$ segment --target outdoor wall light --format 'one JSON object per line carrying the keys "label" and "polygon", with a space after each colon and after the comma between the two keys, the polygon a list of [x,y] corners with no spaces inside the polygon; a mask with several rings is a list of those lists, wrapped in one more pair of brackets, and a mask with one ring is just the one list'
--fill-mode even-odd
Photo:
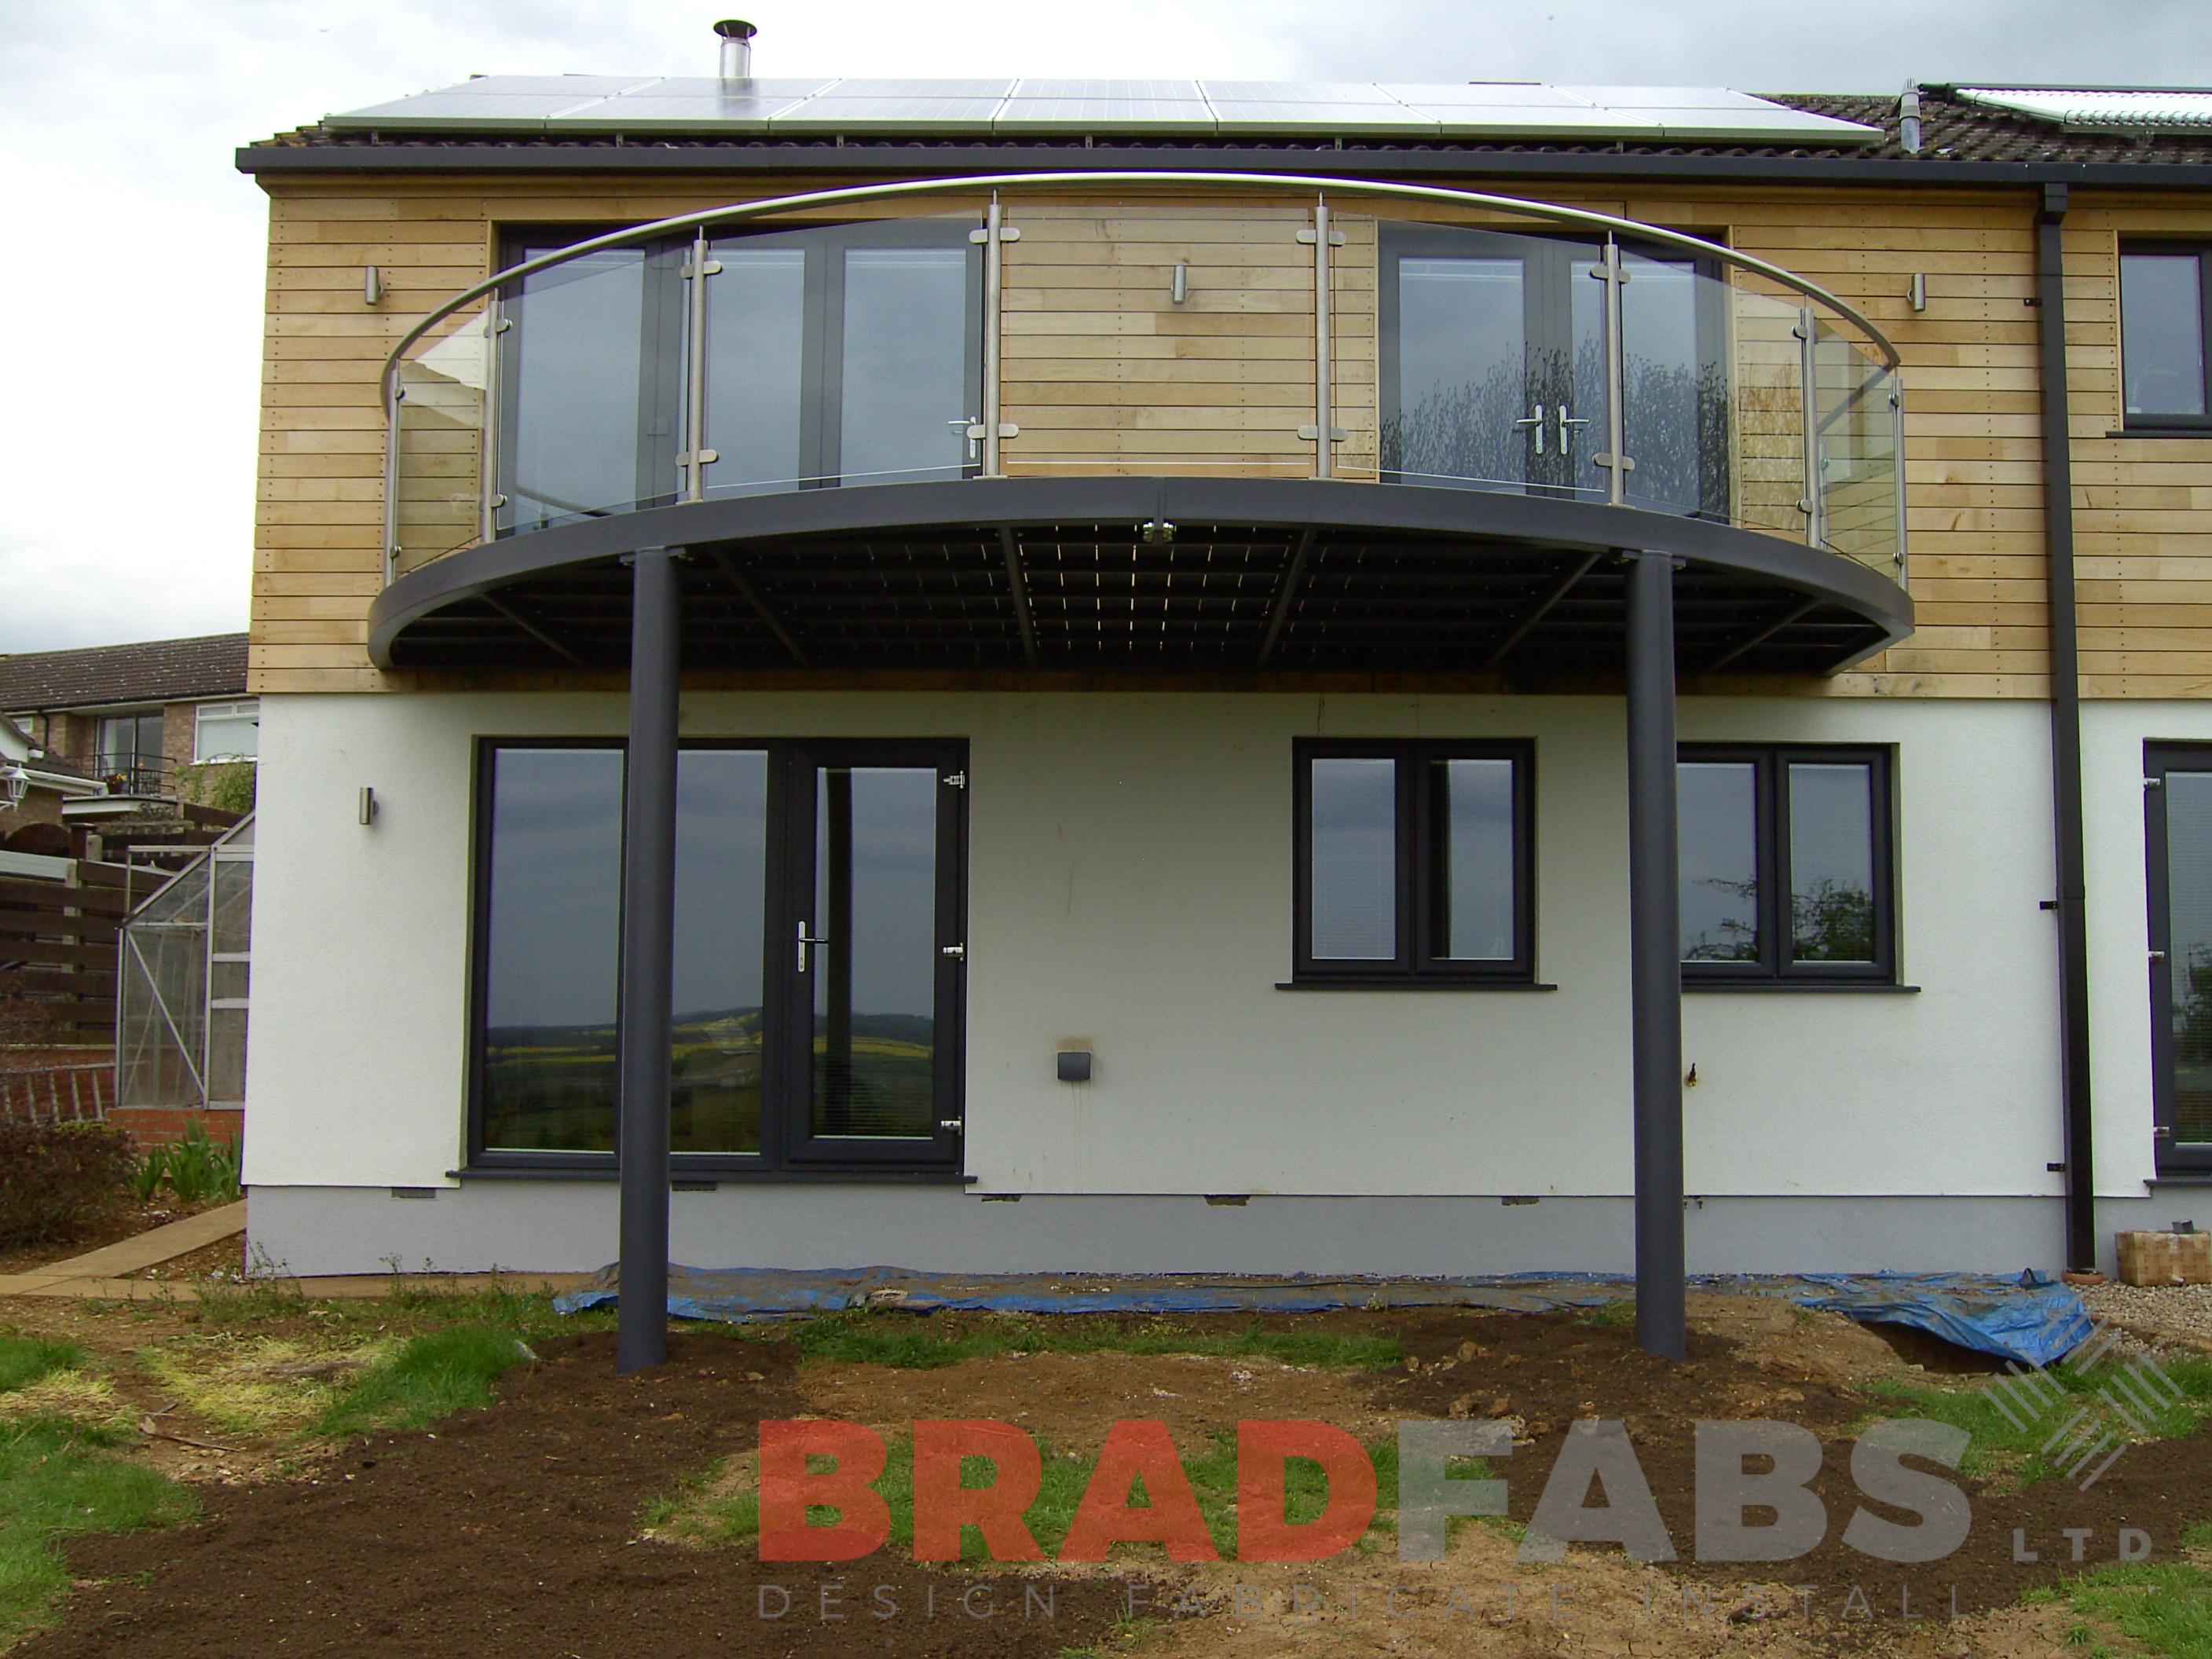
{"label": "outdoor wall light", "polygon": [[29,780],[26,769],[19,763],[11,763],[0,769],[0,799],[10,809],[19,806],[27,792]]}
{"label": "outdoor wall light", "polygon": [[1088,1083],[1092,1079],[1093,1055],[1090,1049],[1068,1048],[1058,1051],[1056,1060],[1058,1080],[1066,1083]]}
{"label": "outdoor wall light", "polygon": [[1925,312],[1928,301],[1927,283],[1925,273],[1916,273],[1911,276],[1906,295],[1912,310],[1917,313]]}
{"label": "outdoor wall light", "polygon": [[373,787],[365,786],[360,788],[358,794],[357,822],[364,827],[372,826],[380,809]]}
{"label": "outdoor wall light", "polygon": [[1179,305],[1184,303],[1188,294],[1188,265],[1183,262],[1177,262],[1174,268],[1171,286],[1171,299],[1173,303]]}
{"label": "outdoor wall light", "polygon": [[364,268],[362,295],[364,304],[373,306],[379,304],[383,297],[383,286],[380,270],[377,265],[370,264]]}

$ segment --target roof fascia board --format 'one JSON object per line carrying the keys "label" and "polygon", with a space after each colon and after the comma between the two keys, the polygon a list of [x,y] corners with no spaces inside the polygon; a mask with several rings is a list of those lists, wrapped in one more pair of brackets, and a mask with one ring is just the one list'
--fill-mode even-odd
{"label": "roof fascia board", "polygon": [[596,172],[931,174],[974,171],[1123,169],[1138,156],[1150,167],[1217,167],[1231,160],[1241,171],[1307,171],[1321,158],[1358,156],[1362,165],[1399,178],[1568,177],[1586,179],[1708,179],[1980,185],[2061,183],[2086,186],[2153,189],[2212,188],[2212,163],[1954,161],[1844,157],[1642,155],[1613,154],[1503,153],[1467,155],[1365,147],[1355,152],[1328,148],[1121,147],[1108,151],[1077,147],[933,147],[918,153],[911,145],[850,143],[799,150],[788,144],[726,146],[706,155],[692,147],[656,147],[642,144],[604,147],[484,144],[249,146],[235,153],[238,170],[254,175],[341,173]]}

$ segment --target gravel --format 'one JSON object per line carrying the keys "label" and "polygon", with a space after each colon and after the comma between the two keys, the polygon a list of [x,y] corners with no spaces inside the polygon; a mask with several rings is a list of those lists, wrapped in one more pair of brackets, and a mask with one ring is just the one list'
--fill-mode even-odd
{"label": "gravel", "polygon": [[2137,1287],[2116,1283],[2082,1288],[2080,1293],[2094,1318],[2118,1325],[2135,1333],[2188,1346],[2212,1348],[2212,1285],[2154,1286]]}

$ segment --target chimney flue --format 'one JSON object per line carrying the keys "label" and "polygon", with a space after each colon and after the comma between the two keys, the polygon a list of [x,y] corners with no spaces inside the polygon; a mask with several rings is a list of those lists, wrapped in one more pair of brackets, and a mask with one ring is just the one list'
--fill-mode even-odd
{"label": "chimney flue", "polygon": [[732,19],[718,21],[713,26],[715,33],[720,39],[720,77],[723,82],[751,78],[751,42],[757,32],[750,22]]}

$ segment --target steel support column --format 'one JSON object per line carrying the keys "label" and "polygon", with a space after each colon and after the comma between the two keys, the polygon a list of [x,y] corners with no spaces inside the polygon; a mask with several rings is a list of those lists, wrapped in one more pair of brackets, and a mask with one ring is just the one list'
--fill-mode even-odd
{"label": "steel support column", "polygon": [[620,1190],[617,1370],[624,1373],[661,1364],[665,1358],[670,1190],[670,1091],[680,603],[679,549],[647,548],[634,555],[629,729],[626,765],[619,998],[618,1109]]}
{"label": "steel support column", "polygon": [[1674,598],[1674,561],[1663,554],[1627,554],[1626,695],[1637,1340],[1645,1351],[1677,1360],[1686,1354],[1684,1190]]}

